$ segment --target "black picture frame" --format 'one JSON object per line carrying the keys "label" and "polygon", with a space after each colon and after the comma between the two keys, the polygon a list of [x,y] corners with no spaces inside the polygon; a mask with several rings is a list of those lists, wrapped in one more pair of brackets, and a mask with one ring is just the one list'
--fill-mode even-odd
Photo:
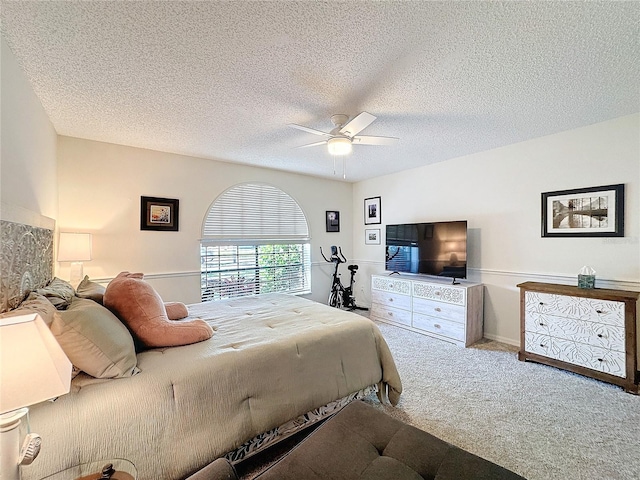
{"label": "black picture frame", "polygon": [[364,225],[377,224],[381,224],[381,197],[372,197],[364,199]]}
{"label": "black picture frame", "polygon": [[339,211],[326,211],[326,232],[340,232],[340,215]]}
{"label": "black picture frame", "polygon": [[179,231],[179,200],[175,199],[156,197],[141,196],[140,230],[167,231]]}
{"label": "black picture frame", "polygon": [[602,186],[541,193],[542,209],[542,237],[624,237],[624,183]]}

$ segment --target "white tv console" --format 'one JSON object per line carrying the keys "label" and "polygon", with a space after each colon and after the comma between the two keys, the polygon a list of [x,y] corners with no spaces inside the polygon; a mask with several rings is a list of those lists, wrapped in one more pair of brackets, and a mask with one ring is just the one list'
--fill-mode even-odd
{"label": "white tv console", "polygon": [[483,285],[464,281],[453,286],[451,278],[442,279],[417,275],[399,275],[372,275],[371,292],[372,296],[371,319],[393,324],[416,332],[466,347],[482,339],[483,335]]}

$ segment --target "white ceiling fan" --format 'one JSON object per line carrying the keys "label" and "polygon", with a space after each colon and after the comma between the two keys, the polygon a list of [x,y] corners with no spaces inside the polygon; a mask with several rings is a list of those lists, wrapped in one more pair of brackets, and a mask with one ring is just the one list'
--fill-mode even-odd
{"label": "white ceiling fan", "polygon": [[308,132],[317,135],[327,137],[325,140],[301,146],[296,148],[304,148],[326,144],[331,155],[346,155],[351,152],[353,144],[386,146],[395,144],[399,139],[394,137],[370,136],[359,135],[357,134],[371,124],[377,117],[366,112],[363,112],[358,115],[349,121],[348,115],[340,114],[331,115],[331,121],[335,127],[328,133],[311,128],[296,124],[288,124],[288,126]]}

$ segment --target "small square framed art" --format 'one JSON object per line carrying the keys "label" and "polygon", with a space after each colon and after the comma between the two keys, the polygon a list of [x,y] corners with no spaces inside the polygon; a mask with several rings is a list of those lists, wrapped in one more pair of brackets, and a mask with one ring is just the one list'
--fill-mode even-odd
{"label": "small square framed art", "polygon": [[365,244],[368,245],[379,245],[381,244],[380,235],[381,230],[379,229],[365,229]]}
{"label": "small square framed art", "polygon": [[141,196],[141,202],[140,225],[140,230],[171,231],[179,231],[179,200],[166,198]]}

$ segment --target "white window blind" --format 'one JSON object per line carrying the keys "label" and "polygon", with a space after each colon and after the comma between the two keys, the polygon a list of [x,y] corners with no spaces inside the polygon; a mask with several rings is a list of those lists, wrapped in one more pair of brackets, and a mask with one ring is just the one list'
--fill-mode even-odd
{"label": "white window blind", "polygon": [[228,242],[234,240],[262,240],[271,241],[275,240],[304,241],[309,240],[309,230],[305,215],[296,201],[283,191],[273,186],[262,184],[251,184],[247,183],[234,186],[219,196],[210,208],[203,226],[203,240],[224,240]]}
{"label": "white window blind", "polygon": [[240,184],[231,188],[219,196],[210,207],[203,224],[201,247],[201,296],[203,301],[274,292],[305,293],[310,292],[310,251],[308,223],[304,214],[295,200],[278,188],[263,184]]}

